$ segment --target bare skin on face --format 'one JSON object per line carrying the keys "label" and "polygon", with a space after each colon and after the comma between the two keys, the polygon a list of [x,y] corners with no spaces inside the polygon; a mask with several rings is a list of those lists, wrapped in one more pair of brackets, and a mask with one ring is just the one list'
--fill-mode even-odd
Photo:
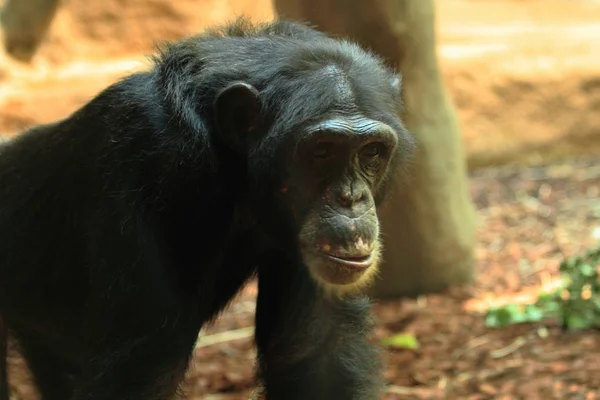
{"label": "bare skin on face", "polygon": [[[382,122],[359,115],[342,116],[326,120],[308,128],[304,151],[300,157],[313,157],[307,164],[326,173],[327,181],[323,185],[323,195],[319,196],[320,204],[314,204],[301,229],[300,240],[303,257],[315,280],[329,293],[342,296],[363,289],[370,284],[377,273],[381,250],[379,235],[379,223],[375,209],[374,192],[387,171],[389,159],[396,146],[396,134],[390,126]],[[316,172],[313,176],[324,175]],[[351,109],[358,108],[352,104]]]}

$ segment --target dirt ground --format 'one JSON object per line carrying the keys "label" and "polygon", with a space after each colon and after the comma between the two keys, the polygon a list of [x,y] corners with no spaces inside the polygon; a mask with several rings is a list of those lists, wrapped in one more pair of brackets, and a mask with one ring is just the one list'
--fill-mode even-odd
{"label": "dirt ground", "polygon": [[[374,308],[380,322],[375,341],[394,333],[412,332],[420,342],[419,350],[385,350],[386,379],[390,385],[384,399],[600,399],[600,335],[596,332],[563,333],[552,324],[527,325],[498,330],[486,328],[482,312],[488,306],[510,301],[531,301],[541,287],[550,287],[557,276],[557,266],[562,256],[576,254],[599,241],[592,234],[600,231],[600,157],[587,155],[525,168],[492,167],[470,172],[471,193],[480,219],[477,248],[477,280],[474,285],[416,299],[381,302]],[[440,54],[446,80],[459,110],[468,154],[473,165],[519,153],[534,162],[540,151],[596,150],[600,120],[600,3],[591,1],[485,1],[438,1]],[[160,0],[133,0],[122,22],[111,8],[69,1],[70,10],[62,11],[51,37],[33,66],[18,65],[0,54],[0,135],[12,135],[28,126],[65,116],[119,76],[145,65],[138,53],[151,49],[146,35],[169,38],[223,19],[248,5],[242,1],[205,0],[205,14],[184,13],[185,7],[198,7],[187,0],[176,10]],[[251,337],[256,287],[251,283],[215,324],[203,332],[185,386],[190,399],[229,400],[246,399],[253,386],[254,350]],[[13,374],[13,387],[21,400],[33,399],[33,390],[26,378]],[[251,10],[257,19],[270,18],[271,12],[262,0]],[[147,18],[148,22],[128,30],[132,20]],[[558,147],[556,138],[570,138]],[[66,36],[82,38],[77,41],[66,41]],[[93,4],[121,4],[117,0]],[[166,23],[159,15],[173,17]],[[110,21],[104,24],[93,23],[98,19]]]}

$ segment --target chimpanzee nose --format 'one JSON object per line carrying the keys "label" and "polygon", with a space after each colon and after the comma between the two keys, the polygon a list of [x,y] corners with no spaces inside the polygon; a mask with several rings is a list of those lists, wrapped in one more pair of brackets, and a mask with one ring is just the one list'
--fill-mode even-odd
{"label": "chimpanzee nose", "polygon": [[350,208],[361,202],[366,201],[366,193],[363,191],[357,191],[353,192],[349,190],[345,191],[340,191],[337,197],[337,201],[339,205],[343,207]]}

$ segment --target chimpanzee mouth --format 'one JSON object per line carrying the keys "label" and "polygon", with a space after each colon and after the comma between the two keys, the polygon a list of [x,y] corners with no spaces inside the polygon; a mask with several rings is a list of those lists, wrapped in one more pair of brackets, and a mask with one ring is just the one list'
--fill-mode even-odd
{"label": "chimpanzee mouth", "polygon": [[338,256],[328,253],[323,253],[323,255],[332,261],[345,267],[360,270],[366,269],[370,267],[373,263],[374,257],[374,253],[370,253],[366,255],[350,256]]}

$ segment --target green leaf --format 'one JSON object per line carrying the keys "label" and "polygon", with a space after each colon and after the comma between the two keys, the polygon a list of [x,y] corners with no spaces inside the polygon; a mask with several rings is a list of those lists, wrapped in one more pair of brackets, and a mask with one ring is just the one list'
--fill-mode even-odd
{"label": "green leaf", "polygon": [[545,318],[545,314],[543,310],[540,308],[534,305],[528,304],[525,308],[525,312],[526,320],[529,322],[536,322],[540,321]]}
{"label": "green leaf", "polygon": [[544,292],[540,294],[539,293],[538,299],[537,301],[539,302],[550,301],[554,299],[554,293],[548,292]]}
{"label": "green leaf", "polygon": [[580,267],[581,273],[585,276],[590,277],[595,275],[596,271],[596,270],[592,265],[588,264],[584,264]]}
{"label": "green leaf", "polygon": [[506,326],[506,324],[498,318],[498,316],[496,312],[492,312],[488,311],[485,321],[487,326],[491,328],[498,328]]}
{"label": "green leaf", "polygon": [[414,335],[409,333],[400,333],[402,334],[397,334],[386,338],[381,341],[381,344],[386,347],[403,348],[414,350],[418,349],[420,345],[418,341]]}
{"label": "green leaf", "polygon": [[486,318],[486,324],[490,327],[503,327],[509,325],[518,323],[523,322],[524,318],[524,314],[522,308],[517,304],[509,304],[505,306],[497,308],[489,308]]}
{"label": "green leaf", "polygon": [[566,316],[566,324],[569,329],[586,329],[592,326],[593,326],[592,321],[591,321],[583,315],[574,314],[570,314]]}
{"label": "green leaf", "polygon": [[582,261],[583,260],[579,257],[572,257],[565,260],[561,263],[559,268],[561,272],[563,272],[567,273],[572,270],[579,265]]}

